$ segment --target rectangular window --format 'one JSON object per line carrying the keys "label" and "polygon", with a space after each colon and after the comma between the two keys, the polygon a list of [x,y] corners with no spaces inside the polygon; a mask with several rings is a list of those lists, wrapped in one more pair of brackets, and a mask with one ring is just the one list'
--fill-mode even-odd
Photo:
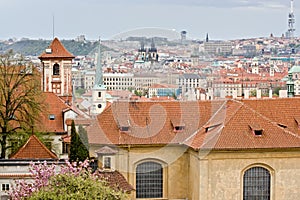
{"label": "rectangular window", "polygon": [[101,97],[101,92],[98,92],[98,97]]}
{"label": "rectangular window", "polygon": [[2,184],[2,191],[9,191],[9,184]]}
{"label": "rectangular window", "polygon": [[106,169],[110,169],[111,167],[111,157],[104,157],[104,166],[102,166]]}

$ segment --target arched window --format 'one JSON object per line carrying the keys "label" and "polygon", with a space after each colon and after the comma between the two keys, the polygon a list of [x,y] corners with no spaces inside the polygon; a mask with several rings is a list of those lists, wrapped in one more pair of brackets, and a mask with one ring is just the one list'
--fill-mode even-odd
{"label": "arched window", "polygon": [[53,66],[53,75],[59,75],[60,71],[59,73],[59,64],[55,63]]}
{"label": "arched window", "polygon": [[138,165],[137,164],[136,173],[136,198],[162,198],[163,196],[163,169],[161,164],[154,162],[144,162]]}
{"label": "arched window", "polygon": [[253,167],[245,171],[243,178],[243,200],[250,200],[255,199],[270,200],[270,180],[271,178],[269,170],[266,169],[262,167]]}

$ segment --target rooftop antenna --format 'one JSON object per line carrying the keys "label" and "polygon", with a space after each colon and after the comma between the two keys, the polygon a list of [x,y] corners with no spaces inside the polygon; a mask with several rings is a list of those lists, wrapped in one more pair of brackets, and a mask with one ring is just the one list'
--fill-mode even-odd
{"label": "rooftop antenna", "polygon": [[55,25],[54,21],[55,23],[54,18],[54,13],[52,16],[53,23],[52,21],[52,30],[53,28],[52,32],[53,30],[52,36],[54,40],[55,27]]}

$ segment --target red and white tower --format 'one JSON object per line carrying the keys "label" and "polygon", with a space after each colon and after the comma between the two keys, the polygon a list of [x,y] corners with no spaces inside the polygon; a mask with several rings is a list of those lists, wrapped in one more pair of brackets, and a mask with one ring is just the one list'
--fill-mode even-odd
{"label": "red and white tower", "polygon": [[56,94],[66,101],[71,103],[72,97],[72,61],[74,57],[71,53],[67,51],[60,41],[56,37],[50,45],[39,57],[42,63],[42,90],[45,92],[52,92]]}

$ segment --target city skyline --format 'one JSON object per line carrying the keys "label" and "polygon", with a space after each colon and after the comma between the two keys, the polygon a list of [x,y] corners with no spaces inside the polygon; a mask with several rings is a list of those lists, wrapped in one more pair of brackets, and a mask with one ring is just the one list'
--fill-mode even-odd
{"label": "city skyline", "polygon": [[[210,39],[223,39],[221,40],[260,37],[266,37],[272,34],[279,37],[287,31],[288,27],[288,14],[290,11],[290,0],[266,0],[262,1],[258,0],[251,1],[245,0],[228,0],[211,2],[202,0],[189,0],[185,1],[173,0],[166,0],[162,1],[156,0],[149,1],[141,0],[134,0],[126,1],[116,0],[106,1],[88,0],[84,1],[74,0],[66,0],[62,1],[54,0],[50,3],[45,1],[31,0],[24,1],[16,0],[6,0],[0,2],[2,10],[0,17],[2,17],[0,35],[0,39],[18,38],[47,39],[52,39],[54,31],[54,36],[64,39],[73,39],[80,35],[85,35],[87,39],[93,40],[99,38],[110,39],[119,33],[143,27],[150,27],[163,28],[179,32],[183,30],[187,31],[188,38],[193,39],[205,39],[206,33],[209,34]],[[300,11],[298,3],[294,1],[294,11],[296,20],[295,27],[296,29],[295,36],[298,37],[297,13]]]}

